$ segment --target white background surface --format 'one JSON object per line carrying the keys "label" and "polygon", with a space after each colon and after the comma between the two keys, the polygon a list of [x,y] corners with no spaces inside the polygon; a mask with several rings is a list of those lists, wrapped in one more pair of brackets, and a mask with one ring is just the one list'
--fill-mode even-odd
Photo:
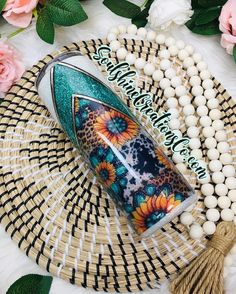
{"label": "white background surface", "polygon": [[[105,37],[107,32],[110,27],[120,24],[130,24],[129,20],[117,16],[112,13],[103,5],[101,0],[85,0],[83,5],[88,15],[88,20],[81,24],[72,27],[64,28],[57,28],[56,33],[56,39],[54,45],[49,45],[40,40],[35,31],[34,26],[22,33],[11,39],[11,43],[22,53],[26,67],[29,68],[48,53],[69,43],[87,39]],[[174,37],[181,39],[195,47],[196,51],[200,52],[208,63],[210,71],[224,86],[236,101],[236,64],[233,63],[232,57],[227,55],[219,43],[219,37],[204,37],[193,34],[184,27],[171,31]],[[10,238],[4,231],[4,228],[0,224],[0,294],[5,294],[9,286],[17,279],[23,275],[32,273],[49,274],[41,269],[32,261],[22,253]],[[50,294],[88,294],[96,293],[92,290],[88,290],[71,285],[57,278],[54,278]],[[226,294],[236,294],[236,256],[234,254],[232,267],[227,267],[227,275],[225,283]],[[160,294],[168,294],[165,284],[160,291],[150,291],[153,293]],[[0,24],[1,32],[6,32],[13,29],[8,26]],[[133,1],[139,3],[144,1]],[[144,293],[151,293],[149,291]]]}

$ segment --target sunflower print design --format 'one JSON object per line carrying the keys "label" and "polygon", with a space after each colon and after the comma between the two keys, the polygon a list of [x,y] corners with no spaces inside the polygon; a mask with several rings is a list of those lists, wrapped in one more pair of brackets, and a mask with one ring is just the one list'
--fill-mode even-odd
{"label": "sunflower print design", "polygon": [[105,136],[107,140],[117,147],[124,145],[127,141],[132,139],[136,137],[138,132],[138,125],[132,120],[125,115],[121,113],[114,110],[109,110],[111,111],[105,111],[104,113],[97,117],[95,124],[94,123],[94,128],[97,133],[99,141],[104,144],[104,141],[103,136]]}
{"label": "sunflower print design", "polygon": [[146,230],[150,228],[163,218],[167,214],[173,209],[180,204],[182,200],[180,197],[175,197],[174,193],[172,194],[167,198],[164,192],[161,192],[159,195],[149,196],[146,197],[145,201],[140,203],[140,206],[137,207],[135,211],[132,212],[133,219],[133,223],[138,233],[142,233],[146,231]]}
{"label": "sunflower print design", "polygon": [[173,165],[166,155],[163,152],[158,146],[155,150],[155,154],[160,163],[167,168],[172,169],[173,169]]}

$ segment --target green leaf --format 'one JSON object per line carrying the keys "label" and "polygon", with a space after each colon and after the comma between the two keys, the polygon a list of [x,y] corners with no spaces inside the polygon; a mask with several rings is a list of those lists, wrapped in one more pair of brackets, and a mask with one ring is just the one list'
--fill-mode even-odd
{"label": "green leaf", "polygon": [[195,27],[195,22],[199,13],[200,13],[201,9],[196,9],[195,8],[194,13],[191,18],[185,25],[191,30]]}
{"label": "green leaf", "polygon": [[22,277],[12,284],[8,290],[6,294],[49,294],[53,278],[50,276],[43,276],[34,274],[30,274]]}
{"label": "green leaf", "polygon": [[0,0],[0,14],[4,8],[6,4],[6,1],[8,0]]}
{"label": "green leaf", "polygon": [[38,34],[41,39],[48,43],[53,44],[54,40],[55,34],[54,26],[46,9],[44,9],[46,8],[42,9],[37,19],[36,26],[36,30]]}
{"label": "green leaf", "polygon": [[214,20],[219,17],[221,10],[221,8],[219,7],[212,7],[214,8],[203,9],[198,13],[195,20],[195,24],[198,25],[206,24]]}
{"label": "green leaf", "polygon": [[202,6],[200,4],[199,6],[198,0],[192,0],[191,3],[192,9],[199,8]]}
{"label": "green leaf", "polygon": [[56,25],[69,26],[74,25],[83,21],[87,19],[87,14],[86,14],[78,0],[49,0],[46,5],[46,8],[48,12],[53,23],[58,24]]}
{"label": "green leaf", "polygon": [[113,12],[118,15],[124,17],[128,18],[132,18],[136,16],[136,15],[140,13],[140,7],[128,1],[124,0],[115,0],[117,1],[111,0],[104,0],[103,3],[103,4]]}
{"label": "green leaf", "polygon": [[206,8],[219,6],[223,6],[227,1],[228,0],[198,0],[199,5]]}
{"label": "green leaf", "polygon": [[136,25],[139,29],[139,27],[144,27],[147,23],[147,19],[148,15],[149,7],[147,7],[142,10],[142,11],[132,18],[132,23]]}
{"label": "green leaf", "polygon": [[209,23],[200,25],[195,25],[191,30],[195,33],[202,35],[214,35],[219,34],[221,33],[219,29],[219,23],[218,19],[216,19]]}
{"label": "green leaf", "polygon": [[233,49],[233,55],[235,63],[236,63],[236,44]]}

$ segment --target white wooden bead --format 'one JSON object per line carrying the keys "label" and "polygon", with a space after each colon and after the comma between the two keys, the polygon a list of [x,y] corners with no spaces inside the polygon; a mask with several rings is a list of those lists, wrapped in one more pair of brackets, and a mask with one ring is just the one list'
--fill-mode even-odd
{"label": "white wooden bead", "polygon": [[220,153],[228,153],[230,151],[230,147],[228,143],[226,142],[220,142],[217,144],[217,148]]}
{"label": "white wooden bead", "polygon": [[178,53],[178,58],[182,61],[188,57],[189,55],[187,51],[183,49],[181,49]]}
{"label": "white wooden bead", "polygon": [[191,225],[189,232],[190,237],[195,240],[201,239],[201,238],[203,235],[203,230],[201,226],[197,224],[192,224],[194,225]]}
{"label": "white wooden bead", "polygon": [[209,221],[216,222],[220,219],[220,215],[219,211],[215,208],[211,208],[206,211],[206,216]]}
{"label": "white wooden bead", "polygon": [[222,168],[222,163],[218,160],[213,160],[209,162],[209,166],[208,164],[210,170],[214,172],[220,171]]}
{"label": "white wooden bead", "polygon": [[209,195],[210,196],[206,196],[204,199],[204,203],[207,208],[215,208],[217,205],[217,198],[215,196]]}
{"label": "white wooden bead", "polygon": [[169,79],[165,78],[163,78],[160,82],[159,84],[162,90],[163,89],[164,90],[165,89],[169,87],[170,87],[170,83]]}
{"label": "white wooden bead", "polygon": [[200,116],[206,116],[208,113],[208,108],[204,105],[200,105],[202,106],[197,107],[197,114]]}
{"label": "white wooden bead", "polygon": [[125,25],[118,25],[118,29],[120,34],[125,34],[127,31],[127,29]]}
{"label": "white wooden bead", "polygon": [[206,89],[204,92],[204,97],[205,95],[206,99],[211,99],[216,97],[216,91],[213,89]]}
{"label": "white wooden bead", "polygon": [[158,69],[159,70],[155,70],[152,76],[153,80],[158,82],[162,80],[164,76],[164,75],[162,71]]}
{"label": "white wooden bead", "polygon": [[175,44],[176,42],[174,38],[172,37],[168,37],[165,42],[165,45],[169,47]]}
{"label": "white wooden bead", "polygon": [[186,87],[182,85],[178,86],[177,86],[175,90],[176,90],[176,94],[178,98],[179,97],[185,95],[187,91]]}
{"label": "white wooden bead", "polygon": [[176,56],[177,55],[179,50],[177,46],[175,45],[171,45],[168,49],[170,53],[171,56]]}
{"label": "white wooden bead", "polygon": [[214,186],[212,184],[206,183],[208,184],[203,184],[201,187],[201,191],[204,196],[208,196],[213,195],[214,191]]}
{"label": "white wooden bead", "polygon": [[117,39],[117,35],[113,33],[108,33],[107,38],[108,42],[110,42]]}
{"label": "white wooden bead", "polygon": [[176,72],[175,71],[173,68],[170,68],[166,70],[165,73],[165,77],[166,77],[170,79],[174,78],[176,76]]}
{"label": "white wooden bead", "polygon": [[[210,176],[208,173],[205,178],[199,179],[196,180],[201,184],[208,183],[209,183],[211,179],[210,180]],[[198,161],[199,163],[199,160]]]}
{"label": "white wooden bead", "polygon": [[183,108],[183,112],[185,115],[186,116],[193,115],[195,113],[195,109],[194,109],[193,105],[189,104],[187,106],[186,104]]}
{"label": "white wooden bead", "polygon": [[192,224],[194,220],[194,218],[192,214],[188,212],[183,212],[180,216],[180,221],[183,225],[188,226]]}
{"label": "white wooden bead", "polygon": [[194,96],[199,96],[203,94],[203,90],[202,86],[198,85],[199,86],[193,86],[191,92]]}
{"label": "white wooden bead", "polygon": [[215,148],[217,144],[217,142],[215,138],[206,138],[205,142],[205,146],[209,149]]}
{"label": "white wooden bead", "polygon": [[165,35],[162,34],[158,34],[156,38],[156,40],[157,44],[161,44],[160,45],[165,43],[165,38],[166,40]]}
{"label": "white wooden bead", "polygon": [[174,134],[180,138],[182,138],[182,132],[179,130],[174,130],[173,133],[176,133]]}
{"label": "white wooden bead", "polygon": [[181,40],[177,40],[176,42],[176,46],[179,47],[177,48],[181,50],[182,49],[185,47],[185,43]]}
{"label": "white wooden bead", "polygon": [[204,70],[200,72],[200,76],[202,80],[209,79],[211,76],[210,72],[208,70]]}
{"label": "white wooden bead", "polygon": [[171,118],[178,118],[179,116],[179,110],[176,108],[171,108],[167,111],[171,114]]}
{"label": "white wooden bead", "polygon": [[199,76],[195,75],[196,76],[192,76],[189,81],[189,83],[193,86],[197,86],[201,84],[201,80]]}
{"label": "white wooden bead", "polygon": [[150,30],[149,32],[148,30],[147,37],[146,36],[147,40],[151,42],[155,40],[156,36],[156,33],[154,31]]}
{"label": "white wooden bead", "polygon": [[182,82],[180,77],[176,76],[172,78],[171,81],[171,85],[175,88],[181,85]]}
{"label": "white wooden bead", "polygon": [[201,116],[199,121],[201,125],[201,126],[206,127],[212,126],[211,125],[212,121],[210,117],[208,116],[202,116],[202,118]]}
{"label": "white wooden bead", "polygon": [[174,118],[170,120],[169,123],[169,127],[173,130],[178,130],[180,127],[180,123],[179,119]]}
{"label": "white wooden bead", "polygon": [[170,60],[166,59],[162,59],[164,60],[161,60],[160,64],[160,68],[163,70],[166,70],[170,68],[171,67],[171,63]]}
{"label": "white wooden bead", "polygon": [[223,209],[221,212],[221,219],[225,221],[233,221],[234,217],[234,213],[231,209],[227,208],[228,209]]}
{"label": "white wooden bead", "polygon": [[224,172],[225,177],[234,177],[235,175],[235,167],[232,165],[225,165],[222,170],[223,174]]}
{"label": "white wooden bead", "polygon": [[185,118],[185,122],[186,126],[190,127],[192,126],[196,126],[198,122],[198,118],[194,115],[190,115]]}
{"label": "white wooden bead", "polygon": [[206,89],[212,89],[214,86],[214,82],[210,79],[205,79],[202,83],[203,88]]}
{"label": "white wooden bead", "polygon": [[110,47],[113,52],[115,52],[119,49],[121,45],[119,41],[115,40],[114,40],[110,42]]}
{"label": "white wooden bead", "polygon": [[218,159],[220,155],[218,150],[214,148],[215,149],[209,149],[207,152],[207,156],[210,160],[214,160]]}
{"label": "white wooden bead", "polygon": [[234,213],[236,216],[236,203],[234,202],[233,204],[232,202],[231,209]]}
{"label": "white wooden bead", "polygon": [[228,192],[228,189],[226,185],[222,183],[220,183],[216,185],[215,188],[215,193],[219,196],[226,196]]}
{"label": "white wooden bead", "polygon": [[141,38],[145,38],[147,34],[147,30],[145,28],[141,27],[139,29],[138,27],[137,34],[137,35],[141,37]]}
{"label": "white wooden bead", "polygon": [[226,141],[227,139],[227,134],[225,130],[220,130],[216,132],[215,135],[215,139],[219,142]]}
{"label": "white wooden bead", "polygon": [[236,202],[236,190],[230,190],[228,194],[229,199],[233,202]]}
{"label": "white wooden bead", "polygon": [[164,49],[160,51],[159,54],[160,58],[163,59],[169,59],[170,58],[170,54],[169,50],[165,49]]}
{"label": "white wooden bead", "polygon": [[204,96],[200,95],[201,96],[196,96],[194,100],[194,102],[196,105],[197,106],[205,105],[206,103],[206,98]]}
{"label": "white wooden bead", "polygon": [[182,163],[183,161],[183,157],[178,153],[174,153],[172,156],[172,160],[176,163]]}
{"label": "white wooden bead", "polygon": [[199,149],[195,149],[191,151],[191,156],[195,157],[197,159],[201,159],[203,155],[202,151]]}
{"label": "white wooden bead", "polygon": [[197,63],[197,67],[199,71],[201,71],[207,69],[207,65],[206,62],[202,61],[201,61]]}
{"label": "white wooden bead", "polygon": [[183,67],[186,69],[194,65],[194,62],[192,58],[190,57],[188,57],[184,59],[183,62]]}
{"label": "white wooden bead", "polygon": [[127,61],[130,65],[134,65],[135,63],[136,58],[134,54],[130,53],[129,52],[126,56],[126,63]]}
{"label": "white wooden bead", "polygon": [[212,124],[212,126],[216,131],[224,129],[224,122],[221,120],[214,120]]}
{"label": "white wooden bead", "polygon": [[179,99],[179,103],[181,106],[185,106],[190,104],[191,102],[191,98],[189,96],[185,95],[181,96]]}
{"label": "white wooden bead", "polygon": [[178,100],[176,98],[170,97],[172,98],[167,99],[166,104],[168,108],[174,108],[178,106]]}
{"label": "white wooden bead", "polygon": [[225,183],[229,190],[230,189],[231,190],[236,189],[236,178],[234,177],[227,177],[225,181]]}
{"label": "white wooden bead", "polygon": [[215,133],[215,131],[213,127],[209,126],[210,127],[205,127],[202,129],[202,133],[205,138],[213,137]]}
{"label": "white wooden bead", "polygon": [[212,181],[217,184],[223,183],[225,179],[225,178],[224,174],[220,171],[215,171],[217,172],[213,172],[212,177]]}
{"label": "white wooden bead", "polygon": [[112,27],[109,31],[109,33],[114,33],[112,34],[118,35],[119,33],[119,31],[117,27]]}
{"label": "white wooden bead", "polygon": [[194,53],[193,56],[194,61],[197,63],[199,63],[202,59],[202,57],[200,53]]}
{"label": "white wooden bead", "polygon": [[146,63],[146,61],[142,58],[137,58],[135,61],[135,67],[139,70],[143,69]]}
{"label": "white wooden bead", "polygon": [[218,99],[214,98],[212,98],[207,101],[207,105],[209,109],[214,109],[219,107],[219,103]]}
{"label": "white wooden bead", "polygon": [[212,120],[216,120],[220,119],[222,114],[220,110],[218,109],[212,109],[211,111],[210,109],[209,116],[210,116]]}
{"label": "white wooden bead", "polygon": [[198,69],[194,66],[190,66],[192,67],[188,67],[187,71],[187,75],[190,77],[197,75],[198,75]]}
{"label": "white wooden bead", "polygon": [[232,163],[233,161],[232,155],[229,153],[224,153],[220,155],[220,160],[223,165],[227,165]]}
{"label": "white wooden bead", "polygon": [[218,205],[221,209],[225,209],[230,207],[231,203],[230,199],[226,196],[220,196],[218,199]]}
{"label": "white wooden bead", "polygon": [[201,142],[199,138],[191,138],[189,142],[189,147],[192,149],[199,149],[201,146]]}
{"label": "white wooden bead", "polygon": [[194,50],[193,46],[190,45],[186,45],[185,48],[185,49],[191,56],[194,52]]}
{"label": "white wooden bead", "polygon": [[193,126],[192,126],[187,129],[187,133],[188,137],[193,138],[200,136],[199,135],[199,129],[197,127]]}
{"label": "white wooden bead", "polygon": [[131,25],[128,25],[127,29],[127,33],[131,35],[135,35],[137,32],[137,26],[133,24],[129,24]]}
{"label": "white wooden bead", "polygon": [[127,51],[125,48],[119,48],[116,53],[118,59],[120,60],[124,60],[125,59],[128,52]]}
{"label": "white wooden bead", "polygon": [[186,174],[187,168],[185,164],[181,162],[182,163],[178,163],[177,162],[176,167],[180,172],[184,174],[185,172]]}
{"label": "white wooden bead", "polygon": [[152,74],[153,74],[155,70],[155,66],[151,63],[146,63],[144,67],[144,74],[146,74],[148,76],[152,76]]}
{"label": "white wooden bead", "polygon": [[203,225],[203,231],[208,235],[212,235],[214,234],[216,230],[216,226],[214,222],[210,221],[206,221]]}
{"label": "white wooden bead", "polygon": [[164,96],[167,98],[169,98],[175,96],[175,92],[174,88],[170,87],[166,87],[168,88],[165,88],[164,92]]}

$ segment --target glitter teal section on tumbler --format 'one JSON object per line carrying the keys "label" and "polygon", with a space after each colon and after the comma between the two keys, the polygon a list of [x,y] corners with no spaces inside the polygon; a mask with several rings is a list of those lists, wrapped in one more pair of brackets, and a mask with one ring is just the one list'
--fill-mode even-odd
{"label": "glitter teal section on tumbler", "polygon": [[59,117],[62,124],[69,136],[76,143],[75,134],[73,134],[72,119],[72,115],[70,118],[69,112],[71,115],[71,110],[67,109],[72,105],[68,101],[74,94],[78,94],[88,96],[108,105],[118,110],[127,115],[136,121],[136,119],[132,113],[114,92],[105,85],[93,77],[76,68],[75,68],[62,63],[54,65],[54,95],[57,102],[56,104]]}

